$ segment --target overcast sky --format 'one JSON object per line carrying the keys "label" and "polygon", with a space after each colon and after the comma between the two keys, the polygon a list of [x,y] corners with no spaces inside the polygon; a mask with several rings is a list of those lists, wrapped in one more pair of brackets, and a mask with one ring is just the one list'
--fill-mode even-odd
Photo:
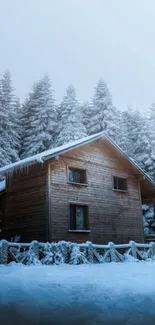
{"label": "overcast sky", "polygon": [[33,83],[46,73],[51,77],[56,99],[60,101],[67,86],[71,83],[76,87],[78,98],[83,101],[91,98],[94,87],[99,77],[106,81],[112,93],[114,102],[120,109],[130,105],[134,108],[146,109],[155,99],[155,0],[0,0],[0,74],[7,68],[11,71],[13,83],[19,96],[23,99],[30,89]]}

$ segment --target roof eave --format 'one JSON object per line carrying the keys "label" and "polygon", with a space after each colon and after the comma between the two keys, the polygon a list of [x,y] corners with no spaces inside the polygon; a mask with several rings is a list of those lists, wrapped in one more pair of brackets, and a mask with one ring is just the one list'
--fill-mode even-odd
{"label": "roof eave", "polygon": [[99,140],[99,139],[107,137],[102,133],[98,135],[92,139],[84,141],[78,144],[70,146],[70,147],[63,150],[60,150],[55,153],[45,156],[42,157],[43,161],[46,161],[53,158],[57,156],[59,156],[59,155],[72,150],[80,147],[87,144],[91,143],[93,141]]}
{"label": "roof eave", "polygon": [[[19,162],[12,164],[7,167],[1,168],[0,174],[4,175],[8,173],[12,170],[18,168],[23,164],[23,167],[27,166],[41,162],[42,163],[59,155],[72,150],[78,148],[82,146],[90,143],[97,140],[105,138],[106,139],[111,143],[113,147],[121,153],[131,164],[133,166],[143,175],[145,179],[149,182],[155,187],[155,182],[138,166],[129,156],[124,153],[120,147],[116,144],[106,135],[102,132],[95,134],[89,137],[85,140],[83,139],[80,143],[80,140],[78,144],[76,143],[69,146],[67,147],[66,145],[65,149],[56,150],[55,152],[50,154],[46,154],[41,156],[35,155],[30,159],[32,160],[26,159],[24,163],[21,160],[21,165]],[[40,160],[38,160],[38,156]]]}

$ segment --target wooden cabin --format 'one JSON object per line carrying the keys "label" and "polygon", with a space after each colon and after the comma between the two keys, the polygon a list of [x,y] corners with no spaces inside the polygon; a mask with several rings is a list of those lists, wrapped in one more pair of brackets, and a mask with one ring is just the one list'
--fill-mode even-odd
{"label": "wooden cabin", "polygon": [[56,241],[63,240],[79,242],[91,241],[95,243],[107,243],[112,240],[115,243],[125,243],[131,241],[144,242],[142,213],[141,202],[155,202],[155,185],[153,181],[106,136],[102,132],[57,148],[52,149],[10,165],[0,168],[0,176],[6,177],[6,189],[0,197],[3,197],[0,202],[2,214],[2,230],[0,236],[9,240],[16,235],[19,236],[22,242],[27,242],[35,239],[41,241]]}

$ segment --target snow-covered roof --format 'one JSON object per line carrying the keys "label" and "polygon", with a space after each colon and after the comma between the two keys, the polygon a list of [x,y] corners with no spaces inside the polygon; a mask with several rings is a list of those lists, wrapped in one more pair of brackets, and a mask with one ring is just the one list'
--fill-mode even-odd
{"label": "snow-covered roof", "polygon": [[4,175],[7,173],[11,172],[15,169],[22,168],[25,166],[29,166],[38,162],[42,163],[47,160],[48,160],[61,154],[82,146],[89,143],[102,138],[105,139],[115,147],[115,149],[119,151],[139,172],[154,186],[155,186],[155,182],[135,163],[135,161],[124,153],[119,146],[114,143],[108,136],[103,133],[105,132],[101,132],[90,136],[84,137],[86,138],[79,139],[58,147],[44,151],[40,153],[24,159],[18,161],[0,168],[0,175]]}
{"label": "snow-covered roof", "polygon": [[80,139],[76,140],[61,146],[44,151],[40,153],[27,158],[23,159],[11,164],[5,166],[0,168],[0,175],[8,172],[19,167],[20,168],[39,162],[42,163],[46,160],[47,160],[60,154],[68,151],[88,143],[96,140],[104,136],[103,132],[101,132],[96,134]]}
{"label": "snow-covered roof", "polygon": [[1,181],[0,182],[0,192],[4,191],[6,187],[6,183],[5,179]]}

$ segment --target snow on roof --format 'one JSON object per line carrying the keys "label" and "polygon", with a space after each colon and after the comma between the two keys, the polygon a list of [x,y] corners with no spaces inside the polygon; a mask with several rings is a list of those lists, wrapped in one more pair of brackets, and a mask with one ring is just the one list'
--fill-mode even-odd
{"label": "snow on roof", "polygon": [[100,132],[84,138],[76,140],[55,148],[44,151],[40,153],[24,159],[18,161],[9,165],[0,168],[0,175],[3,175],[12,171],[15,169],[22,168],[25,166],[29,166],[38,162],[43,163],[44,161],[57,156],[58,155],[76,148],[89,143],[96,140],[103,138],[107,139],[109,143],[111,143],[115,149],[119,151],[140,173],[154,186],[155,186],[155,182],[139,167],[135,161],[124,153],[120,147],[111,140],[108,136],[103,133],[105,132]]}
{"label": "snow on roof", "polygon": [[5,179],[1,181],[0,182],[0,192],[4,191],[6,187],[6,180]]}
{"label": "snow on roof", "polygon": [[4,174],[10,171],[19,167],[20,168],[30,165],[37,162],[43,163],[46,160],[56,156],[57,155],[70,150],[87,143],[91,142],[92,140],[96,140],[104,136],[103,132],[101,132],[96,134],[80,139],[76,140],[58,147],[44,151],[40,153],[27,158],[23,159],[11,164],[5,166],[0,168],[0,174]]}

